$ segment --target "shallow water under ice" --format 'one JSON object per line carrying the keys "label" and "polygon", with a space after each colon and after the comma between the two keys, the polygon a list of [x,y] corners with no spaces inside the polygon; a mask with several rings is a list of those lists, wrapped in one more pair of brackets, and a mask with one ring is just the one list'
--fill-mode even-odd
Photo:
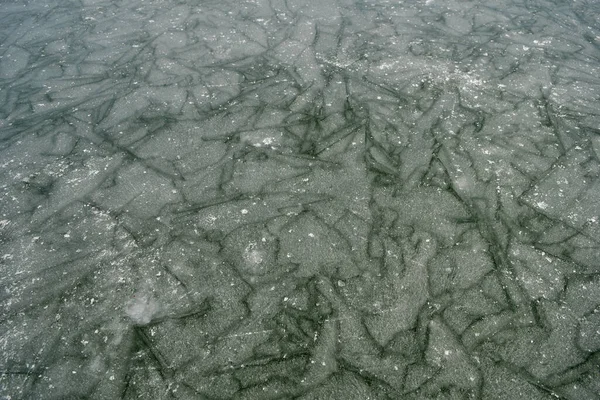
{"label": "shallow water under ice", "polygon": [[165,1],[152,0],[6,1],[0,3],[0,397],[4,399],[540,399],[600,400],[600,1],[557,1],[535,0],[319,1],[315,0]]}

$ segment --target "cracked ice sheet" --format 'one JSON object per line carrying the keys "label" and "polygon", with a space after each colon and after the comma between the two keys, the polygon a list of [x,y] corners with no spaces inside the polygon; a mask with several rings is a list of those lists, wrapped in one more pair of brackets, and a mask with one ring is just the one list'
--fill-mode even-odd
{"label": "cracked ice sheet", "polygon": [[596,2],[422,0],[412,2],[279,0],[181,2],[88,0],[79,2],[3,2],[0,17],[0,398],[304,399],[598,399],[600,391],[600,227],[599,178],[600,4]]}

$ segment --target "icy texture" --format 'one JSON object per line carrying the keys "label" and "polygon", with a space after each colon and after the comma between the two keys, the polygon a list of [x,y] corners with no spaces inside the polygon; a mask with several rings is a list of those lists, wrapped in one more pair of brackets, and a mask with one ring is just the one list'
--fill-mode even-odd
{"label": "icy texture", "polygon": [[141,1],[0,1],[0,399],[427,399],[600,400],[600,5],[599,1],[299,0]]}

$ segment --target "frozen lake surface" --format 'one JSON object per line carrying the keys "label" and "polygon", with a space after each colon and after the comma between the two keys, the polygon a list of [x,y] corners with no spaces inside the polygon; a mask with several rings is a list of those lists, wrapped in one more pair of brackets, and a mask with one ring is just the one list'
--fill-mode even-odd
{"label": "frozen lake surface", "polygon": [[600,1],[490,0],[485,1],[229,0],[211,1],[105,0],[0,1],[0,399],[423,399],[600,400]]}

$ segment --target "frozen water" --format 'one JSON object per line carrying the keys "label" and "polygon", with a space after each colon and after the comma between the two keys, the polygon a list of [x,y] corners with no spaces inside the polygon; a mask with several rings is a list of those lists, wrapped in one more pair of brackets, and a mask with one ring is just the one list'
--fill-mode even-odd
{"label": "frozen water", "polygon": [[1,1],[0,10],[0,399],[526,399],[600,400],[600,3],[596,0],[561,1],[359,0],[254,0],[230,1],[84,0],[83,1]]}

